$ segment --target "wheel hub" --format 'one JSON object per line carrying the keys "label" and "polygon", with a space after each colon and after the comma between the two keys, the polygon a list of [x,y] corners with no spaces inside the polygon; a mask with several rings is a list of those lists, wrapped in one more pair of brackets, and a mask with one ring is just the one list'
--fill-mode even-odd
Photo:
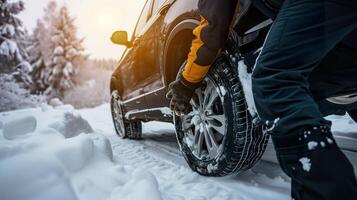
{"label": "wheel hub", "polygon": [[222,93],[214,82],[210,78],[206,78],[201,88],[197,89],[193,98],[190,103],[192,107],[192,112],[182,117],[182,127],[185,133],[184,139],[194,156],[195,156],[199,159],[210,160],[214,159],[221,154],[223,139],[226,133],[226,118],[223,107],[223,97]]}
{"label": "wheel hub", "polygon": [[122,137],[123,137],[125,132],[124,127],[123,115],[122,110],[120,104],[120,103],[116,94],[113,94],[112,98],[113,98],[113,116],[115,121],[114,124],[117,130],[119,135]]}

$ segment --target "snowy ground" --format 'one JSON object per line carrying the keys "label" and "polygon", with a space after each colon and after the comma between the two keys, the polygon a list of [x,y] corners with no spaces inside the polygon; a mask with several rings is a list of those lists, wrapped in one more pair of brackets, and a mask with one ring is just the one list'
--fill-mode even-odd
{"label": "snowy ground", "polygon": [[[160,200],[224,200],[228,199],[251,200],[261,199],[272,200],[289,199],[290,187],[289,179],[284,175],[276,165],[263,161],[255,168],[237,177],[221,178],[211,178],[203,177],[191,171],[179,153],[172,125],[155,122],[144,124],[144,139],[139,141],[122,140],[115,135],[110,115],[109,105],[104,105],[97,108],[76,111],[70,106],[63,106],[55,108],[44,106],[36,109],[22,110],[5,113],[0,113],[0,199],[9,200],[49,200],[72,200],[76,199],[87,200]],[[344,119],[337,124],[349,124],[349,130],[357,130],[357,125],[349,123]]]}

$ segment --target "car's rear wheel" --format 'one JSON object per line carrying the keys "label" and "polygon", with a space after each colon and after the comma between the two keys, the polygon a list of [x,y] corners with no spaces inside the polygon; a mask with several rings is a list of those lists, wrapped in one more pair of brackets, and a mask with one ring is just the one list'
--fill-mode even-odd
{"label": "car's rear wheel", "polygon": [[192,110],[189,114],[182,116],[175,116],[175,124],[178,141],[182,152],[187,162],[192,169],[205,176],[224,176],[239,173],[252,167],[261,157],[267,144],[268,136],[263,134],[262,127],[252,123],[252,118],[248,110],[241,84],[239,80],[238,75],[223,57],[216,62],[203,82],[202,87],[196,90],[195,94],[191,102]]}
{"label": "car's rear wheel", "polygon": [[116,132],[118,136],[124,139],[124,138],[135,139],[140,139],[142,135],[142,125],[140,121],[130,121],[125,118],[125,115],[122,109],[122,105],[121,105],[119,96],[117,91],[113,91],[111,97],[111,109],[112,117],[115,129]]}

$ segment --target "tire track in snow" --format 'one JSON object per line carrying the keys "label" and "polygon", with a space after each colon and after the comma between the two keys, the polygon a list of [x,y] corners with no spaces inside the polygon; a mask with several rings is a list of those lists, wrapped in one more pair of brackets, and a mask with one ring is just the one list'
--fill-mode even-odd
{"label": "tire track in snow", "polygon": [[259,165],[262,172],[257,173],[249,171],[237,177],[211,178],[201,176],[194,172],[188,167],[179,150],[172,126],[156,122],[152,123],[144,124],[144,139],[139,141],[123,140],[117,137],[113,128],[110,115],[104,115],[104,113],[109,113],[109,107],[106,105],[107,112],[102,107],[99,111],[105,116],[98,120],[93,113],[98,111],[88,110],[83,113],[96,131],[104,134],[108,137],[112,144],[115,162],[119,165],[124,165],[129,168],[141,168],[151,172],[157,178],[159,185],[159,189],[164,200],[232,200],[255,200],[259,199],[272,200],[285,200],[290,199],[290,183],[280,177],[280,173],[272,174],[270,172],[279,167],[273,166]]}
{"label": "tire track in snow", "polygon": [[[279,172],[275,174],[270,174],[273,178],[267,177],[270,175],[259,174],[249,171],[237,177],[212,178],[200,176],[196,173],[192,172],[185,162],[175,144],[174,135],[169,136],[156,134],[154,136],[144,134],[144,139],[139,141],[122,140],[114,136],[110,138],[116,162],[129,165],[135,168],[144,168],[154,174],[158,180],[163,199],[173,200],[180,199],[208,200],[209,199],[217,200],[234,199],[244,200],[269,199],[275,200],[284,199],[289,199],[289,183],[285,180],[281,178]],[[267,164],[263,163],[258,171],[263,171]],[[278,167],[274,165],[267,169],[271,172],[273,167]]]}
{"label": "tire track in snow", "polygon": [[151,154],[152,151],[147,151],[148,147],[143,143],[139,141],[131,141],[116,139],[112,139],[113,143],[112,145],[115,161],[122,164],[124,163],[134,168],[144,168],[154,174],[158,181],[160,186],[160,190],[164,199],[173,200],[181,200],[189,199],[206,200],[210,199],[225,200],[231,199],[231,192],[223,187],[217,186],[214,182],[201,180],[202,178],[197,174],[192,172],[187,166],[177,165],[170,161],[158,158],[156,154]]}

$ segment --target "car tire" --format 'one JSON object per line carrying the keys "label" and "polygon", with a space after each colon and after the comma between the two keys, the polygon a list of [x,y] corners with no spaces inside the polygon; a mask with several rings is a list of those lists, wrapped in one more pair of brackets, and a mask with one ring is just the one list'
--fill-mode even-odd
{"label": "car tire", "polygon": [[125,118],[125,115],[122,109],[122,107],[119,96],[117,91],[113,91],[111,97],[111,112],[114,125],[116,133],[118,136],[124,139],[127,138],[136,140],[141,138],[142,136],[142,126],[141,121],[130,121]]}
{"label": "car tire", "polygon": [[[263,126],[253,124],[251,115],[249,113],[243,90],[237,73],[230,64],[228,60],[223,57],[218,59],[212,67],[208,75],[203,82],[202,87],[197,90],[191,102],[193,110],[190,114],[182,116],[174,116],[174,120],[177,138],[181,151],[191,169],[202,175],[218,177],[237,174],[253,167],[260,159],[266,148],[269,136],[263,133]],[[215,105],[208,104],[205,107],[207,101],[211,102],[205,98],[217,98],[213,100]],[[202,94],[200,106],[195,105],[199,100],[199,94]],[[219,98],[214,97],[215,90],[218,94]],[[213,153],[215,149],[217,149],[217,153]]]}

